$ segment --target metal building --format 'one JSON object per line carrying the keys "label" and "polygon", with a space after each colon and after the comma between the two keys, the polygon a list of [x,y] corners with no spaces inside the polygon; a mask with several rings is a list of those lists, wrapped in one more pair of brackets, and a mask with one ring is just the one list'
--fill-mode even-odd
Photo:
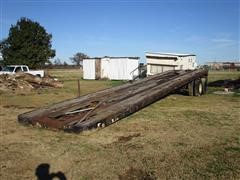
{"label": "metal building", "polygon": [[183,70],[190,69],[192,70],[196,68],[197,66],[196,59],[196,55],[190,54],[186,54],[166,53],[146,53],[147,73],[147,75],[151,75],[164,72],[170,70]]}
{"label": "metal building", "polygon": [[105,56],[107,57],[100,57],[84,59],[83,62],[83,78],[86,79],[101,79],[120,80],[132,80],[135,76],[139,75],[137,70],[139,65],[139,57],[109,57]]}

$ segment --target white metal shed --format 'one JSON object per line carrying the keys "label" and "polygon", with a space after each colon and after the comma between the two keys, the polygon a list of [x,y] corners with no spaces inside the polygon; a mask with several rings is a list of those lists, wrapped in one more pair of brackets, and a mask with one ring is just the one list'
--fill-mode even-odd
{"label": "white metal shed", "polygon": [[86,79],[104,79],[104,78],[112,80],[132,80],[136,75],[137,77],[138,73],[137,69],[139,65],[139,58],[137,57],[109,57],[105,56],[107,57],[96,58],[92,58],[84,59],[83,62],[83,78]]}
{"label": "white metal shed", "polygon": [[164,72],[164,71],[173,70],[185,70],[189,69],[192,70],[196,68],[197,66],[196,59],[196,55],[190,54],[186,54],[168,53],[146,53],[147,71],[147,75],[151,75]]}

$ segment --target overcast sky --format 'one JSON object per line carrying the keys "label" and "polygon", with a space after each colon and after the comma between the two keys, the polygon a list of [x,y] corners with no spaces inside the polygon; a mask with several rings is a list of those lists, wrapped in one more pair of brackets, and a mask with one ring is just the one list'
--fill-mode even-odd
{"label": "overcast sky", "polygon": [[56,48],[56,56],[63,61],[69,61],[69,57],[73,56],[76,52],[83,52],[92,57],[97,56],[140,56],[144,61],[144,57],[145,52],[160,52],[187,53],[196,54],[198,61],[202,64],[207,61],[212,60],[235,60],[240,59],[239,35],[240,31],[239,27],[240,5],[238,0],[182,0],[173,0],[127,1],[108,0],[100,1],[54,1],[49,0],[37,1],[21,1],[1,0],[0,6],[1,12],[0,25],[1,27],[0,40],[7,37],[11,24],[16,24],[17,20],[22,17],[26,17],[39,22],[47,31],[53,35],[52,43],[55,50]]}

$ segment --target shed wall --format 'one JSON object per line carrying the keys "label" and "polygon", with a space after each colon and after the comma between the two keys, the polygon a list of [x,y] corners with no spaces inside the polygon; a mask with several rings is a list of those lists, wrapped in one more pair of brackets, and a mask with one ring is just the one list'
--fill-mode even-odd
{"label": "shed wall", "polygon": [[138,72],[139,74],[137,67],[138,69],[139,64],[139,60],[137,59],[129,59],[128,62],[128,80],[131,80],[135,77],[139,75]]}
{"label": "shed wall", "polygon": [[177,66],[178,65],[175,59],[159,59],[147,58],[147,64],[152,64],[167,65],[173,65]]}
{"label": "shed wall", "polygon": [[134,78],[132,77],[138,75],[138,71],[137,70],[132,73],[131,72],[138,67],[139,63],[138,59],[120,58],[103,58],[102,61],[102,78],[106,78],[107,77],[111,80],[130,80]]}
{"label": "shed wall", "polygon": [[109,79],[114,80],[127,80],[128,78],[128,69],[127,65],[128,63],[128,59],[110,59],[109,64]]}
{"label": "shed wall", "polygon": [[149,58],[148,56],[147,58],[147,74],[150,75],[151,75],[164,72],[170,70],[184,70],[189,69],[191,70],[196,69],[197,65],[196,60],[196,56],[193,56],[189,55],[191,56],[186,56],[180,57],[182,56],[177,57],[177,60],[173,58],[173,59],[161,57],[158,57],[154,59],[154,57]]}
{"label": "shed wall", "polygon": [[95,59],[84,59],[83,62],[83,78],[86,79],[95,79],[96,74],[95,71]]}
{"label": "shed wall", "polygon": [[[86,79],[98,79],[99,75],[98,67],[100,67],[100,78],[106,78],[112,80],[132,80],[133,78],[134,77],[138,75],[138,71],[137,69],[139,64],[139,60],[138,59],[120,58],[113,58],[105,57],[107,58],[97,59],[87,59],[83,60],[83,78]],[[100,61],[100,63],[96,63],[96,62]],[[96,64],[100,64],[97,67]]]}
{"label": "shed wall", "polygon": [[184,57],[179,57],[177,61],[177,66],[176,68],[177,70],[188,69],[192,70],[196,68],[197,64],[196,63],[196,56],[188,56]]}
{"label": "shed wall", "polygon": [[109,58],[102,58],[101,61],[101,78],[105,78],[109,79],[109,60],[110,62]]}

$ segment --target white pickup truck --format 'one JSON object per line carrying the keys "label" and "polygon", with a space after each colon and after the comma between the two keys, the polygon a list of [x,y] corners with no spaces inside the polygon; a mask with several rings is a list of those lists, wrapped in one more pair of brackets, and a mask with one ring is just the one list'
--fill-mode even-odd
{"label": "white pickup truck", "polygon": [[31,74],[35,76],[42,77],[44,77],[44,71],[42,70],[29,70],[28,66],[24,65],[11,65],[3,67],[1,71],[0,70],[0,75],[3,74],[13,74],[21,72]]}

